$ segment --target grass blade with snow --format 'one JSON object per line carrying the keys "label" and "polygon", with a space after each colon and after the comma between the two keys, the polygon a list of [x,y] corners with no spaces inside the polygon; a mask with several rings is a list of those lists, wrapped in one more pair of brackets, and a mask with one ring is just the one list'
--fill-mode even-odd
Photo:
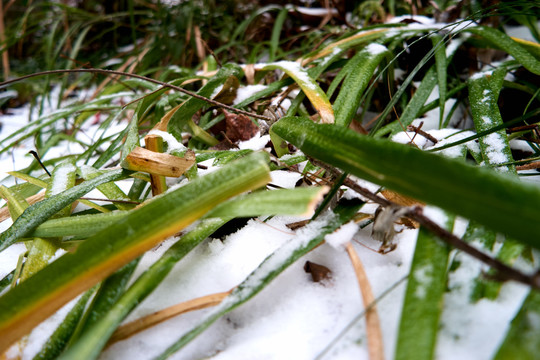
{"label": "grass blade with snow", "polygon": [[172,269],[174,265],[206,238],[234,217],[240,217],[279,214],[298,215],[313,212],[314,204],[319,201],[326,189],[313,187],[308,188],[267,191],[261,191],[238,197],[223,203],[210,212],[206,216],[196,228],[186,234],[163,254],[161,258],[139,277],[135,282],[101,318],[93,327],[89,327],[88,330],[74,347],[66,353],[64,359],[76,359],[82,357],[89,359],[97,357],[109,338],[123,319],[150,293],[155,289]]}
{"label": "grass blade with snow", "polygon": [[196,326],[184,335],[156,359],[165,359],[186,345],[205,330],[219,318],[252,298],[289,266],[321,243],[326,235],[331,233],[350,220],[364,203],[352,201],[336,206],[335,212],[320,218],[307,226],[301,234],[287,242],[264,260],[233,292],[204,319]]}
{"label": "grass blade with snow", "polygon": [[323,123],[334,123],[334,112],[332,106],[323,90],[319,86],[309,75],[308,73],[299,63],[290,61],[282,61],[273,63],[265,64],[257,69],[264,71],[269,70],[279,69],[283,71],[293,79],[303,91],[319,114]]}
{"label": "grass blade with snow", "polygon": [[[360,101],[363,94],[374,74],[375,70],[384,57],[390,52],[383,45],[375,44],[371,44],[357,54],[358,59],[351,59],[352,62],[357,62],[358,66],[350,70],[342,86],[338,96],[334,103],[335,115],[335,121],[337,125],[348,127],[360,104]],[[342,71],[349,71],[346,65]]]}
{"label": "grass blade with snow", "polygon": [[[66,254],[7,293],[0,297],[0,352],[76,295],[92,286],[119,268],[157,244],[165,238],[177,232],[206,213],[216,204],[242,192],[260,187],[270,180],[266,154],[254,153],[194,181],[163,196],[156,197],[138,209],[131,211],[128,217],[88,239],[78,247],[77,252]],[[98,180],[104,180],[104,175],[87,182],[95,186],[99,184]],[[119,178],[123,172],[111,172]],[[8,239],[17,237],[12,233]]]}
{"label": "grass blade with snow", "polygon": [[532,289],[523,303],[522,307],[512,321],[506,336],[493,359],[496,360],[509,360],[514,359],[533,360],[537,358],[540,351],[540,341],[538,323],[540,316],[540,292]]}
{"label": "grass blade with snow", "polygon": [[[501,126],[503,122],[497,102],[500,89],[496,93],[491,85],[491,79],[494,75],[480,73],[469,80],[469,97],[473,119],[477,133],[490,130],[494,127]],[[505,129],[501,129],[479,138],[479,141],[483,159],[486,165],[494,167],[495,170],[503,172],[509,172],[515,175],[516,171],[514,165],[496,166],[503,163],[514,163]],[[497,70],[496,73],[504,77],[506,70],[501,71]]]}
{"label": "grass blade with snow", "polygon": [[[407,359],[414,358],[420,360],[429,360],[434,358],[436,341],[439,327],[439,319],[442,311],[443,297],[446,290],[447,265],[450,250],[448,245],[438,240],[436,236],[422,227],[418,234],[416,246],[404,299],[395,354],[395,359]],[[451,231],[454,218],[445,215],[445,227]]]}

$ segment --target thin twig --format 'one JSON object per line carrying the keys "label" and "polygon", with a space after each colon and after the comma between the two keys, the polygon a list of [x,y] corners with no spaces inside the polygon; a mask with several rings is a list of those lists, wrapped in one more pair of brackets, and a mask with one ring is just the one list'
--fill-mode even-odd
{"label": "thin twig", "polygon": [[[528,275],[500,261],[470,245],[447,230],[441,227],[423,214],[423,209],[419,206],[409,208],[404,217],[412,219],[432,232],[445,242],[490,266],[496,271],[496,278],[502,281],[511,280],[528,285],[536,289],[540,289],[540,272]],[[401,208],[407,208],[388,200],[380,197],[368,190],[360,186],[348,178],[346,178],[343,184],[363,196],[385,207],[390,206]],[[336,174],[342,174],[339,170],[323,163],[319,161],[314,161],[316,165]]]}
{"label": "thin twig", "polygon": [[29,151],[29,152],[36,160],[39,164],[44,170],[48,175],[50,178],[51,176],[51,174],[42,162],[39,156],[36,151],[32,150]]}
{"label": "thin twig", "polygon": [[[437,139],[428,133],[421,129],[421,127],[422,126],[417,127],[413,125],[409,125],[408,127],[407,125],[407,130],[416,132],[414,133],[422,136],[430,141],[434,144],[435,144],[439,141]],[[422,121],[421,125],[424,123]]]}
{"label": "thin twig", "polygon": [[62,69],[60,70],[53,70],[34,73],[0,83],[0,88],[1,88],[12,83],[18,82],[29,78],[53,74],[70,73],[99,73],[109,75],[117,75],[135,78],[147,81],[168,88],[181,92],[190,96],[207,102],[211,104],[228,110],[240,114],[268,121],[273,120],[269,117],[260,115],[239,109],[202,96],[177,86],[164,82],[147,77],[135,74],[118,71],[101,69]]}

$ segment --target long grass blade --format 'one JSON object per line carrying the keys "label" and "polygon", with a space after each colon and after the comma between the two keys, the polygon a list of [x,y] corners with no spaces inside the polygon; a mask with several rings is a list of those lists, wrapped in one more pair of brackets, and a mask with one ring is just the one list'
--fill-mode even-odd
{"label": "long grass blade", "polygon": [[[76,295],[92,286],[119,268],[157,244],[165,238],[177,232],[206,213],[216,204],[242,192],[262,186],[270,180],[267,162],[267,156],[261,153],[254,153],[204,177],[199,178],[176,190],[155,198],[136,210],[132,211],[126,219],[114,224],[81,244],[75,253],[66,254],[7,293],[0,297],[0,351],[4,351],[8,346]],[[88,181],[97,186],[104,176]],[[118,177],[123,174],[119,172],[112,172]]]}
{"label": "long grass blade", "polygon": [[532,290],[524,301],[521,308],[511,323],[505,338],[494,357],[495,360],[525,359],[530,360],[536,359],[540,351],[540,340],[537,320],[540,316],[540,292]]}
{"label": "long grass blade", "polygon": [[326,125],[317,125],[308,119],[300,117],[285,117],[273,125],[273,131],[302,150],[306,154],[340,168],[357,176],[401,193],[479,222],[493,229],[507,234],[524,243],[540,249],[540,228],[534,225],[540,216],[540,211],[536,205],[540,202],[540,190],[535,186],[496,173],[491,170],[469,165],[457,160],[451,159],[388,141],[362,136],[348,129]]}
{"label": "long grass blade", "polygon": [[[395,359],[408,359],[412,358],[429,360],[434,358],[435,348],[439,326],[439,321],[442,310],[443,298],[446,288],[447,267],[450,247],[437,240],[437,237],[422,227],[418,234],[417,241],[403,304],[395,355]],[[447,216],[445,227],[451,231],[453,225],[453,217]]]}
{"label": "long grass blade", "polygon": [[39,225],[56,213],[82,196],[100,185],[111,181],[115,181],[127,177],[128,173],[122,170],[114,170],[106,173],[93,179],[83,183],[35,204],[29,207],[13,224],[13,225],[0,235],[0,252],[21,238],[26,236],[31,232]]}
{"label": "long grass blade", "polygon": [[[337,125],[348,127],[359,106],[363,94],[373,76],[377,67],[384,57],[388,55],[388,50],[383,45],[375,44],[371,44],[354,56],[359,59],[350,60],[358,64],[358,66],[350,70],[342,86],[338,96],[334,103],[335,115],[335,121]],[[349,71],[344,67],[343,71]]]}
{"label": "long grass blade", "polygon": [[293,79],[303,91],[319,114],[323,123],[334,123],[334,111],[325,93],[319,86],[310,76],[306,70],[297,62],[285,61],[278,62],[267,64],[257,68],[262,71],[279,69],[283,71]]}

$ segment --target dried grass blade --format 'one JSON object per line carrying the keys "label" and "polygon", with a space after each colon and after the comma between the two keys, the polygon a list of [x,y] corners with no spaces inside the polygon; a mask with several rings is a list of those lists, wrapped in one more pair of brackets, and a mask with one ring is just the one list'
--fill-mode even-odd
{"label": "dried grass blade", "polygon": [[228,292],[217,293],[204,296],[177,304],[143,317],[119,327],[112,335],[107,345],[126,339],[148,328],[163,322],[173,317],[180,315],[184,313],[218,305],[221,301],[229,295],[232,291],[226,291]]}
{"label": "dried grass blade", "polygon": [[368,279],[363,266],[352,244],[348,242],[345,247],[348,255],[354,268],[358,283],[362,296],[364,307],[366,307],[370,304],[375,304],[366,310],[366,330],[368,342],[368,352],[370,360],[384,360],[384,350],[381,327],[373,293]]}

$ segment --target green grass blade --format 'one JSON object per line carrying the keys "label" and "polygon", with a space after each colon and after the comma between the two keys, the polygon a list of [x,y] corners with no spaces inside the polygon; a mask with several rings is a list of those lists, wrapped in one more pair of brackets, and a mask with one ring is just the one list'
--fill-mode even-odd
{"label": "green grass blade", "polygon": [[315,206],[322,198],[327,189],[323,187],[303,187],[305,188],[285,189],[281,189],[270,191],[261,191],[246,195],[240,196],[234,199],[219,205],[205,216],[205,218],[218,217],[222,218],[243,217],[258,215],[287,214],[304,215],[312,215]]}
{"label": "green grass blade", "polygon": [[439,105],[440,109],[439,126],[440,129],[443,125],[443,121],[447,90],[447,72],[446,74],[447,65],[446,52],[444,43],[444,39],[440,36],[436,35],[432,35],[431,38],[434,49],[435,65],[437,74],[437,78],[439,89]]}
{"label": "green grass blade", "polygon": [[537,359],[540,352],[540,340],[538,326],[538,318],[540,318],[540,291],[531,290],[518,313],[512,321],[509,329],[504,340],[498,350],[494,358],[496,360],[508,360],[512,359],[531,360]]}
{"label": "green grass blade", "polygon": [[[503,122],[497,102],[499,91],[495,92],[490,81],[490,76],[483,73],[480,73],[469,80],[469,97],[473,119],[477,133],[488,131],[497,126],[501,126]],[[501,129],[479,138],[480,147],[485,164],[494,168],[498,171],[516,174],[515,165],[496,166],[505,163],[514,163],[505,129]],[[504,70],[502,78],[506,72]]]}
{"label": "green grass blade", "polygon": [[[336,211],[328,216],[322,217],[308,225],[305,231],[282,246],[264,260],[230,295],[196,326],[186,333],[176,342],[156,359],[165,359],[186,345],[222,316],[246,302],[257,294],[290,265],[321,243],[326,235],[334,231],[352,218],[364,203],[353,203],[353,204],[337,206]],[[318,233],[314,237],[313,233]]]}
{"label": "green grass blade", "polygon": [[[138,209],[131,211],[127,218],[109,227],[82,243],[75,252],[66,254],[8,292],[0,298],[0,351],[4,351],[12,343],[76,295],[92,286],[119,268],[151,248],[167,237],[174,234],[206,213],[217,204],[239,193],[258,188],[270,180],[267,155],[263,153],[254,153],[166,194],[156,197]],[[89,183],[104,178],[100,176]],[[123,172],[112,172],[118,176]]]}
{"label": "green grass blade", "polygon": [[8,188],[3,185],[0,185],[0,196],[6,200],[10,215],[13,220],[17,219],[25,210],[29,206],[25,199],[21,198],[18,193]]}
{"label": "green grass blade", "polygon": [[[395,355],[396,360],[408,359],[429,360],[434,358],[435,348],[439,326],[439,321],[442,310],[443,298],[446,289],[447,267],[450,248],[428,230],[421,228],[418,234],[416,246],[405,295],[402,312]],[[451,231],[453,226],[454,218],[447,215],[445,227]]]}
{"label": "green grass blade", "polygon": [[483,26],[479,26],[475,27],[470,27],[463,30],[484,38],[497,48],[499,48],[505,51],[513,57],[522,65],[534,74],[540,75],[540,61],[532,55],[522,46],[507,35],[496,29]]}
{"label": "green grass blade", "polygon": [[36,228],[40,224],[62,209],[93,189],[99,185],[112,181],[119,180],[126,177],[129,172],[121,170],[113,170],[94,179],[85,182],[68,190],[37,203],[27,208],[24,212],[13,224],[13,225],[0,235],[0,252],[21,238],[26,236]]}
{"label": "green grass blade", "polygon": [[51,336],[49,338],[38,353],[33,358],[33,360],[52,360],[57,358],[62,352],[69,341],[79,321],[83,314],[85,308],[88,301],[95,291],[92,289],[83,294]]}
{"label": "green grass blade", "polygon": [[[115,183],[111,182],[97,186],[97,188],[107,199],[114,200],[131,200]],[[81,176],[86,180],[90,180],[98,176],[103,174],[104,172],[96,169],[90,166],[82,165],[79,169]],[[130,210],[135,206],[132,204],[118,203],[113,204],[120,210]]]}
{"label": "green grass blade", "polygon": [[270,40],[270,44],[269,61],[274,61],[276,58],[277,51],[279,47],[279,42],[282,28],[287,16],[289,10],[288,7],[283,7],[279,12],[274,24],[272,31],[272,35]]}
{"label": "green grass blade", "polygon": [[95,234],[103,229],[124,218],[128,215],[128,211],[112,211],[114,212],[101,213],[89,215],[80,215],[57,219],[53,219],[46,221],[40,225],[32,232],[27,236],[34,237],[55,237],[74,236],[78,238],[85,238]]}
{"label": "green grass blade", "polygon": [[[43,239],[38,237],[33,239],[31,248],[30,249],[21,274],[21,280],[25,280],[49,264],[59,247],[59,238],[55,238]],[[76,167],[70,162],[58,165],[53,171],[49,185],[46,190],[45,195],[46,199],[63,192],[73,187],[75,183],[76,171]],[[54,218],[60,218],[68,216],[71,212],[71,206],[70,204],[51,216]]]}
{"label": "green grass blade", "polygon": [[[202,241],[235,216],[254,216],[276,214],[282,214],[297,215],[312,211],[314,205],[322,196],[324,188],[299,188],[289,190],[261,191],[238,197],[221,204],[214,210],[207,214],[197,227],[185,235],[163,254],[161,258],[139,277],[136,281],[95,325],[86,332],[78,343],[65,355],[64,359],[74,359],[82,357],[89,359],[97,357],[111,335],[123,319],[150,293],[155,289],[172,269],[174,265]],[[225,216],[221,218],[216,216]]]}
{"label": "green grass blade", "polygon": [[[342,86],[338,96],[334,103],[335,115],[335,123],[340,126],[348,127],[359,106],[362,96],[370,81],[373,77],[376,69],[384,57],[388,55],[388,50],[383,45],[375,44],[371,44],[357,54],[358,60],[350,60],[357,62],[358,66],[350,70]],[[347,71],[345,66],[343,70]]]}
{"label": "green grass blade", "polygon": [[290,61],[280,61],[274,63],[266,64],[257,69],[265,71],[279,69],[283,71],[293,79],[303,91],[320,115],[323,123],[334,123],[334,112],[330,103],[325,93],[319,86],[310,76],[307,71],[299,63]]}
{"label": "green grass blade", "polygon": [[79,323],[70,343],[72,344],[88,329],[103,318],[123,294],[129,281],[139,262],[140,257],[124,266],[106,279],[101,283],[97,292],[86,312],[84,318]]}
{"label": "green grass blade", "polygon": [[524,243],[540,249],[540,228],[535,225],[540,217],[540,210],[537,205],[540,201],[540,189],[536,186],[528,184],[488,169],[477,167],[452,159],[426,152],[389,141],[362,136],[346,128],[315,124],[307,118],[285,117],[272,126],[273,131],[283,138],[301,149],[303,153],[323,161],[359,177],[465,217],[476,221],[494,230],[502,232]]}

